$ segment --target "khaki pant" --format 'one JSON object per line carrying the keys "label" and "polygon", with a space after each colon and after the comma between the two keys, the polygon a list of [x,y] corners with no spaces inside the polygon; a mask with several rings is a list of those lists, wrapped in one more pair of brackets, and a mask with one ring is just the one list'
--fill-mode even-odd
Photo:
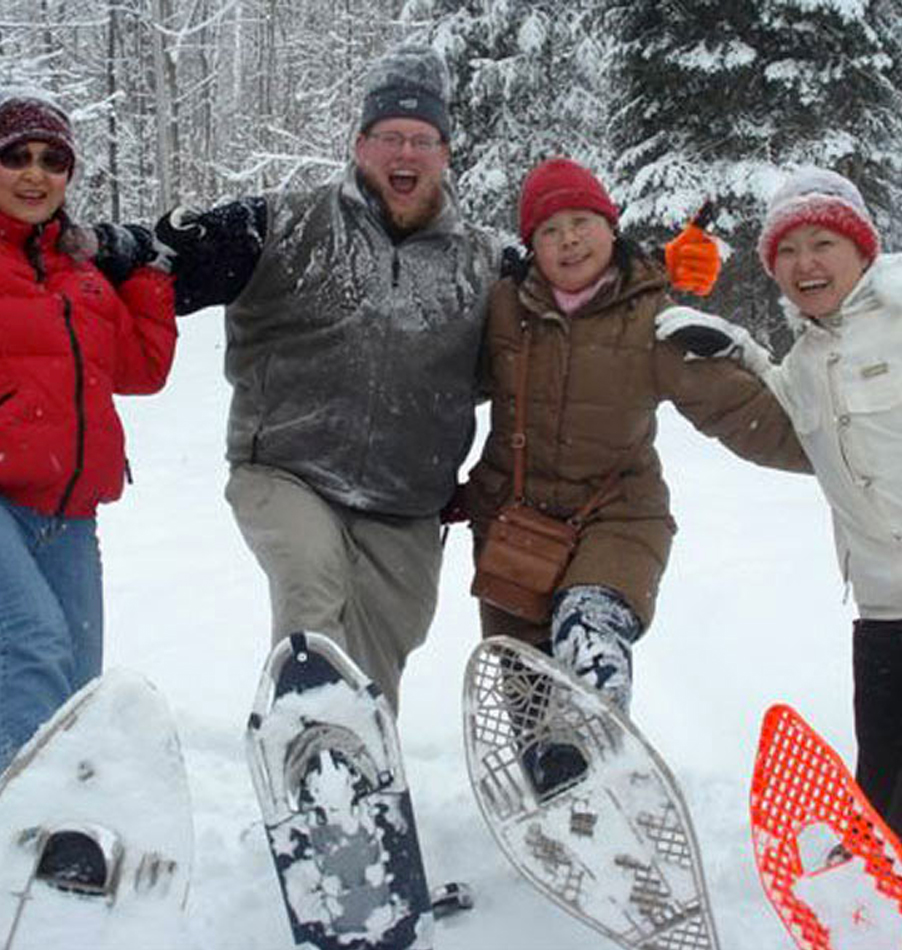
{"label": "khaki pant", "polygon": [[397,713],[399,680],[408,654],[424,641],[435,610],[441,556],[438,518],[400,518],[376,516],[328,502],[294,475],[265,466],[244,464],[234,467],[225,492],[242,534],[269,579],[274,642],[297,631],[317,632],[331,637],[378,684]]}

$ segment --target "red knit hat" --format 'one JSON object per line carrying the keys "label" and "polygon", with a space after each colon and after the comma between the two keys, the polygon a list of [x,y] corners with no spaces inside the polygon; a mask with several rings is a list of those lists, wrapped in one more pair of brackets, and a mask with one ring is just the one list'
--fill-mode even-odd
{"label": "red knit hat", "polygon": [[522,185],[519,210],[521,238],[526,245],[530,244],[534,231],[541,223],[560,211],[568,209],[590,210],[605,217],[615,230],[619,220],[619,211],[602,184],[588,169],[568,158],[552,158],[541,163],[529,172]]}
{"label": "red knit hat", "polygon": [[858,189],[851,181],[834,171],[807,166],[794,172],[774,195],[769,205],[758,244],[759,256],[766,271],[772,276],[779,243],[788,232],[801,225],[815,225],[828,229],[852,240],[870,264],[881,249],[879,235]]}
{"label": "red knit hat", "polygon": [[35,97],[10,97],[0,103],[0,152],[20,142],[35,141],[45,142],[66,151],[70,158],[70,178],[75,164],[75,149],[73,133],[69,120],[63,111],[46,100]]}

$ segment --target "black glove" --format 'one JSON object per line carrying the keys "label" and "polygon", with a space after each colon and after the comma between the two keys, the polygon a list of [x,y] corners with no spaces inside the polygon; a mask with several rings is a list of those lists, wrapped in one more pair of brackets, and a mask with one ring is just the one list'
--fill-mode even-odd
{"label": "black glove", "polygon": [[154,235],[157,252],[168,258],[173,258],[177,261],[180,253],[188,252],[195,253],[199,241],[203,240],[206,230],[200,220],[202,213],[187,207],[179,206],[166,214],[158,220],[154,230]]}
{"label": "black glove", "polygon": [[466,486],[458,484],[456,487],[450,499],[442,509],[439,516],[441,524],[449,524],[467,521],[470,519],[466,495]]}
{"label": "black glove", "polygon": [[763,378],[772,369],[769,351],[755,340],[745,328],[717,316],[683,306],[674,306],[664,310],[655,317],[657,339],[664,341],[673,341],[683,349],[687,358],[732,357],[747,369]]}
{"label": "black glove", "polygon": [[111,283],[118,285],[128,278],[134,270],[155,261],[158,255],[154,246],[153,237],[149,230],[137,225],[120,225],[104,223],[93,226],[93,230],[99,243],[94,262]]}
{"label": "black glove", "polygon": [[688,326],[674,331],[668,338],[693,355],[707,358],[728,353],[735,344],[734,340],[727,334],[715,328],[703,326]]}

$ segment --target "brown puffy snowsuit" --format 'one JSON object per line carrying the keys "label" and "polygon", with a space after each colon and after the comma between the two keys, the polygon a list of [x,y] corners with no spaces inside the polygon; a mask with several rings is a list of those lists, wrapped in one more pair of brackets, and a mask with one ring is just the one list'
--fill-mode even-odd
{"label": "brown puffy snowsuit", "polygon": [[[764,465],[808,473],[810,466],[781,407],[763,383],[731,360],[685,360],[682,348],[655,339],[655,315],[670,305],[664,274],[648,262],[635,259],[631,278],[603,291],[568,318],[561,313],[544,278],[534,265],[520,286],[511,278],[502,279],[492,290],[485,346],[485,384],[492,401],[490,434],[479,462],[470,473],[468,491],[477,551],[488,520],[501,505],[512,500],[514,408],[518,358],[523,341],[523,323],[533,328],[529,364],[526,433],[526,495],[531,504],[554,516],[568,516],[589,499],[612,469],[626,466],[620,481],[621,497],[592,515],[560,587],[600,583],[621,592],[647,628],[652,619],[657,593],[676,528],[669,506],[669,494],[655,447],[657,406],[668,400],[704,434],[715,437],[740,456]],[[548,630],[483,605],[483,635],[506,634],[537,642],[548,638]]]}

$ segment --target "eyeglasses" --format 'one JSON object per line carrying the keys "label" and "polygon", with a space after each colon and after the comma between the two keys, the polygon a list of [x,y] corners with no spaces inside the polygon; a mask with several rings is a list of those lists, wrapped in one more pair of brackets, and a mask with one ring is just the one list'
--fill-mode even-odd
{"label": "eyeglasses", "polygon": [[36,163],[40,169],[48,173],[57,175],[66,174],[71,170],[72,162],[71,155],[63,149],[49,147],[37,154],[33,153],[28,144],[12,145],[0,152],[0,166],[10,171],[21,171]]}
{"label": "eyeglasses", "polygon": [[533,240],[548,244],[560,244],[571,235],[579,239],[584,239],[594,232],[604,220],[601,215],[580,215],[564,221],[555,221],[541,225],[536,230]]}
{"label": "eyeglasses", "polygon": [[418,153],[425,154],[437,150],[442,144],[442,139],[422,134],[406,135],[399,132],[386,131],[368,133],[367,138],[373,140],[383,149],[390,152],[400,152],[403,148],[405,143],[409,142],[413,150]]}

